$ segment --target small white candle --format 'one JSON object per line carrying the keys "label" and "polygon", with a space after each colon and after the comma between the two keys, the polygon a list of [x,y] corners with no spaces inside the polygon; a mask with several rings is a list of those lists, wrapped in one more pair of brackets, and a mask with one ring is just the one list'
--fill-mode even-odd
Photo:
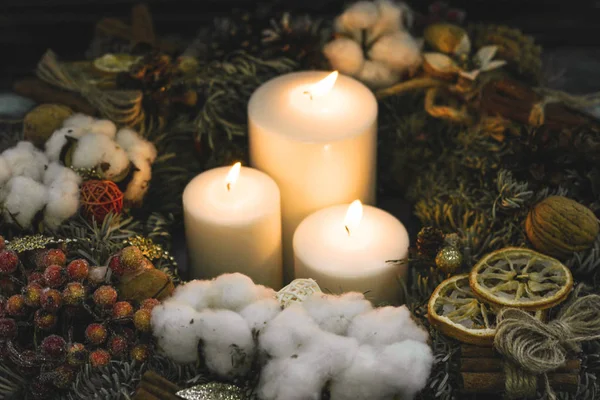
{"label": "small white candle", "polygon": [[370,205],[375,202],[377,128],[377,102],[372,92],[361,83],[349,77],[325,72],[312,71],[288,74],[276,78],[262,85],[252,96],[248,105],[250,161],[252,166],[270,175],[279,185],[282,198],[284,268],[284,277],[287,282],[293,279],[293,260],[292,241],[294,232],[302,220],[313,212],[331,205],[350,202],[356,198]]}
{"label": "small white candle", "polygon": [[402,223],[392,215],[380,209],[369,206],[362,206],[361,202],[356,201],[350,205],[336,205],[313,213],[299,225],[294,235],[295,273],[298,278],[314,278],[321,288],[336,293],[355,291],[366,293],[366,297],[377,303],[397,304],[402,300],[401,280],[406,278],[407,264],[387,262],[404,259],[408,256],[409,240],[408,234]]}
{"label": "small white candle", "polygon": [[280,193],[276,183],[265,174],[255,169],[243,167],[239,163],[231,167],[214,168],[197,176],[186,187],[183,194],[184,219],[187,243],[190,259],[191,278],[212,278],[224,273],[240,272],[252,278],[254,282],[278,289],[282,286],[282,267]]}

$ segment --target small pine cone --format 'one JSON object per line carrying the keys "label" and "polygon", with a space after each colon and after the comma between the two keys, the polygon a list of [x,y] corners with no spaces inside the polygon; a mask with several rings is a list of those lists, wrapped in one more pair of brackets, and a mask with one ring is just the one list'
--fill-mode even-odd
{"label": "small pine cone", "polygon": [[420,256],[425,257],[432,259],[436,257],[437,253],[444,243],[444,234],[440,229],[432,227],[424,227],[418,234],[416,242],[417,251]]}

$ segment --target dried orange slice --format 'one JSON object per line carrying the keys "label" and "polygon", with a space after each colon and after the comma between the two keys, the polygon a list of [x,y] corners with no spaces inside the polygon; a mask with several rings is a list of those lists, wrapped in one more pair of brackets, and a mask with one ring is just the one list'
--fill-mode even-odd
{"label": "dried orange slice", "polygon": [[476,345],[489,346],[493,344],[496,324],[496,312],[486,303],[478,299],[469,285],[469,274],[463,274],[454,276],[442,282],[435,290],[431,296],[428,305],[428,318],[431,324],[447,336],[452,337],[462,342]]}
{"label": "dried orange slice", "polygon": [[133,64],[134,64],[141,58],[127,54],[105,54],[105,55],[94,60],[93,64],[96,69],[105,73],[114,73],[127,72]]}
{"label": "dried orange slice", "polygon": [[504,248],[488,254],[475,265],[469,276],[470,285],[476,295],[491,303],[526,310],[543,310],[554,306],[566,299],[573,286],[573,278],[570,270],[559,261],[551,257],[541,254],[529,249],[519,248]]}

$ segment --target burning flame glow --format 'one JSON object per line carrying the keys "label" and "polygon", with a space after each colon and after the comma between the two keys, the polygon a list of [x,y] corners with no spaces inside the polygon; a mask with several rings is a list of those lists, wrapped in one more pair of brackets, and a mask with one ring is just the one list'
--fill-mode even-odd
{"label": "burning flame glow", "polygon": [[362,218],[363,212],[363,208],[362,204],[360,200],[354,200],[350,205],[346,214],[344,222],[345,228],[349,236],[357,229],[360,224]]}
{"label": "burning flame glow", "polygon": [[227,189],[228,191],[232,189],[230,188],[235,184],[238,179],[240,172],[241,167],[241,163],[237,161],[232,167],[228,173],[225,180]]}
{"label": "burning flame glow", "polygon": [[338,71],[334,71],[326,77],[320,81],[312,85],[309,91],[308,91],[312,98],[321,97],[325,95],[331,91],[339,75]]}

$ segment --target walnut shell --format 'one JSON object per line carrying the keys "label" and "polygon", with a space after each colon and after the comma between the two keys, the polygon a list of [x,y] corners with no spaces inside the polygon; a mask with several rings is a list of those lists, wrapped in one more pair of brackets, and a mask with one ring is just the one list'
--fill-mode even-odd
{"label": "walnut shell", "polygon": [[31,141],[36,146],[42,148],[47,140],[53,132],[61,127],[64,121],[74,113],[72,109],[66,106],[57,104],[41,104],[29,112],[25,117],[23,123],[23,132],[25,140]]}
{"label": "walnut shell", "polygon": [[131,275],[123,276],[118,287],[119,295],[120,300],[131,301],[141,301],[150,298],[154,298],[162,300],[170,296],[174,290],[174,285],[169,276],[164,272],[155,268],[150,261],[147,261],[143,269]]}

